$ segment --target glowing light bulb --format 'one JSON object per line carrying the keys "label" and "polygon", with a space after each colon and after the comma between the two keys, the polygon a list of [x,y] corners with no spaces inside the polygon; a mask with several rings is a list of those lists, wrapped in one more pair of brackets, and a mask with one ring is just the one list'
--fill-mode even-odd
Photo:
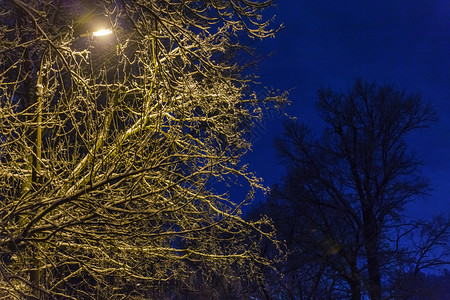
{"label": "glowing light bulb", "polygon": [[103,29],[96,31],[92,33],[94,37],[95,36],[103,36],[108,35],[112,33],[112,30],[110,29]]}

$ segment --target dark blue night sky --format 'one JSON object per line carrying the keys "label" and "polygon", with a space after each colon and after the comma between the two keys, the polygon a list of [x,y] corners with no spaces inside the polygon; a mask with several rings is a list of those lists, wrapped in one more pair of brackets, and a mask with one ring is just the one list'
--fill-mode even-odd
{"label": "dark blue night sky", "polygon": [[[257,72],[263,85],[277,89],[289,90],[292,103],[285,111],[310,126],[320,134],[321,123],[314,106],[318,89],[327,86],[345,91],[359,77],[380,84],[391,84],[396,88],[412,92],[421,91],[423,99],[430,101],[439,114],[440,120],[430,129],[419,131],[410,138],[409,145],[424,162],[423,174],[430,179],[432,191],[426,198],[418,200],[407,208],[407,213],[416,218],[428,218],[437,213],[450,212],[450,24],[450,2],[446,0],[385,0],[371,1],[349,0],[329,0],[297,1],[277,0],[278,6],[275,10],[278,22],[284,23],[285,27],[274,39],[254,44],[258,49],[273,54],[262,62]],[[275,115],[267,117],[262,128],[257,128],[257,137],[253,151],[247,159],[259,176],[265,178],[265,184],[270,186],[281,179],[285,167],[278,165],[273,148],[273,139],[282,133],[281,118]]]}

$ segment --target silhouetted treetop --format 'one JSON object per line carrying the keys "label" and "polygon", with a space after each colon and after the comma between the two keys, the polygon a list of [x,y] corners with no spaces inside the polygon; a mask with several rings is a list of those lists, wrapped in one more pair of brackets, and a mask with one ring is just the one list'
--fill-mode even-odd
{"label": "silhouetted treetop", "polygon": [[[296,228],[285,228],[280,224],[281,231],[289,238],[296,238],[292,245],[302,250],[301,255],[307,255],[316,267],[309,270],[319,273],[304,274],[315,278],[313,282],[326,284],[330,280],[338,280],[349,289],[347,295],[352,295],[352,299],[359,299],[366,291],[371,299],[379,300],[383,297],[382,277],[392,261],[389,257],[392,230],[402,222],[402,210],[406,204],[427,191],[428,181],[420,175],[420,162],[408,149],[406,140],[409,133],[428,126],[436,120],[436,114],[430,105],[423,101],[420,94],[400,92],[389,86],[381,86],[358,79],[347,93],[333,91],[329,88],[320,90],[317,107],[325,125],[324,134],[319,137],[314,136],[308,127],[291,120],[286,122],[283,136],[274,142],[282,162],[287,165],[287,174],[280,185],[272,191],[268,201],[270,215],[281,218],[276,212],[287,211],[294,215]],[[329,297],[342,297],[341,293]]]}

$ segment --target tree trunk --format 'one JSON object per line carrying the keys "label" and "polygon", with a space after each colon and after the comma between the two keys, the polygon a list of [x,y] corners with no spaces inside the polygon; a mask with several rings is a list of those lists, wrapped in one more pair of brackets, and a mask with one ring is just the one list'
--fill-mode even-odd
{"label": "tree trunk", "polygon": [[371,300],[381,300],[381,278],[379,270],[379,266],[377,254],[377,249],[370,244],[377,244],[371,242],[366,246],[367,260],[369,279],[368,291]]}
{"label": "tree trunk", "polygon": [[348,280],[349,286],[350,284],[351,295],[351,299],[354,300],[361,300],[361,282],[357,265],[357,253],[353,252],[351,253],[352,259],[349,263],[350,264],[351,276]]}
{"label": "tree trunk", "polygon": [[350,281],[349,283],[351,291],[351,299],[354,300],[361,300],[361,285],[359,280],[353,280],[355,281]]}
{"label": "tree trunk", "polygon": [[363,212],[364,228],[363,232],[364,236],[364,243],[366,252],[369,280],[367,288],[369,293],[370,300],[381,300],[381,279],[379,267],[378,256],[378,241],[379,235],[378,233],[376,220],[371,211],[365,210]]}

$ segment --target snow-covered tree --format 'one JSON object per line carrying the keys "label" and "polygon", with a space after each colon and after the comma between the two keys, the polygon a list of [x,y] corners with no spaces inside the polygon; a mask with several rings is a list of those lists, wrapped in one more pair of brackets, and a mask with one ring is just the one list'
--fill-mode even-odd
{"label": "snow-covered tree", "polygon": [[[104,0],[100,1],[40,0],[2,0],[0,13],[0,297],[91,299],[111,299],[135,296],[144,298],[156,286],[164,290],[164,282],[175,281],[184,286],[193,284],[193,275],[207,281],[211,274],[227,274],[226,280],[233,280],[233,276],[250,273],[257,280],[259,266],[270,263],[260,255],[258,244],[262,238],[273,238],[266,219],[248,222],[241,218],[240,207],[252,198],[253,191],[262,187],[258,179],[239,160],[251,147],[249,140],[251,129],[268,106],[283,102],[285,97],[266,97],[260,100],[251,90],[251,78],[244,77],[236,55],[242,47],[237,42],[242,35],[265,39],[275,33],[260,16],[273,1],[222,0]],[[214,189],[214,183],[248,182],[249,195],[236,202]],[[98,36],[99,29],[110,35]]]}

